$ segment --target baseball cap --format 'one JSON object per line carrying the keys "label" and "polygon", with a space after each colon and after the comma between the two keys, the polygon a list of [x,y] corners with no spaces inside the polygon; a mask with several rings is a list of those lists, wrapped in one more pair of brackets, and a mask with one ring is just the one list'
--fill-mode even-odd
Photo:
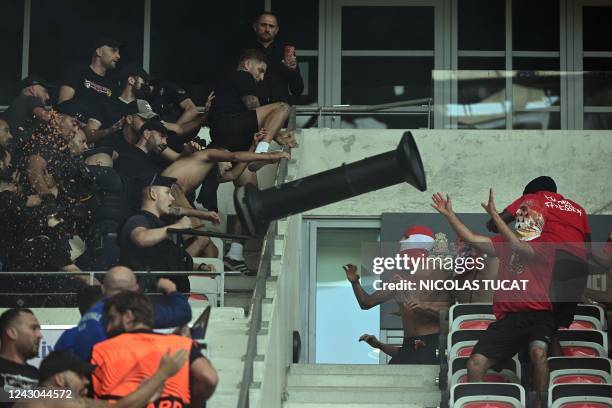
{"label": "baseball cap", "polygon": [[140,131],[141,135],[145,130],[157,131],[163,134],[167,134],[168,132],[167,128],[164,125],[158,118],[154,118],[145,122],[141,128]]}
{"label": "baseball cap", "polygon": [[41,363],[39,371],[39,381],[42,382],[56,374],[66,371],[72,371],[80,375],[89,375],[96,367],[83,361],[70,352],[61,350],[63,351],[52,351]]}
{"label": "baseball cap", "polygon": [[22,89],[26,88],[30,86],[39,85],[49,89],[50,88],[55,88],[56,86],[46,81],[39,76],[35,75],[31,75],[23,79],[20,84],[20,89]]}
{"label": "baseball cap", "polygon": [[123,44],[116,40],[110,37],[100,37],[95,40],[93,49],[96,49],[103,46],[108,46],[112,48],[120,48],[124,45]]}
{"label": "baseball cap", "polygon": [[74,99],[70,99],[63,102],[55,106],[54,110],[59,113],[70,116],[84,123],[91,117],[86,107],[82,104],[78,102]]}
{"label": "baseball cap", "polygon": [[171,188],[173,184],[177,182],[177,178],[166,177],[157,173],[156,172],[151,179],[148,184],[150,186],[159,186]]}
{"label": "baseball cap", "polygon": [[145,100],[141,99],[137,99],[128,104],[127,109],[128,114],[135,114],[146,120],[158,117],[158,116],[153,110],[150,104]]}

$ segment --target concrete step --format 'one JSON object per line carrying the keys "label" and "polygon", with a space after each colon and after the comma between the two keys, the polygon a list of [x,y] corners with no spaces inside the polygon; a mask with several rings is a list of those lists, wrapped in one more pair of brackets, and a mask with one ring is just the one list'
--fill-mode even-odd
{"label": "concrete step", "polygon": [[237,291],[243,291],[247,290],[252,292],[254,289],[256,281],[256,276],[225,276],[225,288],[226,292]]}
{"label": "concrete step", "polygon": [[417,403],[423,407],[435,406],[439,403],[441,395],[439,389],[409,388],[375,387],[334,387],[336,388],[290,387],[287,388],[287,401],[294,403],[301,402],[314,404],[355,403],[367,404],[408,403]]}
{"label": "concrete step", "polygon": [[351,375],[389,376],[408,375],[419,375],[433,378],[438,375],[439,366],[435,365],[381,365],[335,364],[291,364],[289,371],[289,375],[300,374],[327,375],[336,375],[340,376]]}
{"label": "concrete step", "polygon": [[245,314],[248,313],[251,305],[252,297],[252,292],[243,293],[239,292],[240,293],[230,292],[231,293],[226,293],[225,298],[225,306],[229,307],[242,308],[245,312]]}
{"label": "concrete step", "polygon": [[210,314],[209,323],[217,321],[223,321],[241,319],[245,319],[245,314],[243,308],[231,307],[213,307]]}
{"label": "concrete step", "polygon": [[420,388],[425,387],[434,388],[436,385],[434,381],[434,377],[424,376],[417,374],[387,375],[373,375],[369,373],[355,373],[351,375],[327,375],[307,374],[289,375],[287,387],[320,387],[324,388],[335,387],[377,387]]}

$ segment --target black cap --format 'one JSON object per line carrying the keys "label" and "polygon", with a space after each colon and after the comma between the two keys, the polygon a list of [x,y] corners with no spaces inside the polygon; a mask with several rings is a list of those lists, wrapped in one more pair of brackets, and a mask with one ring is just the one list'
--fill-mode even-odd
{"label": "black cap", "polygon": [[177,179],[163,176],[157,173],[153,175],[148,184],[150,186],[159,186],[171,188],[173,184],[177,183]]}
{"label": "black cap", "polygon": [[121,79],[124,80],[131,76],[135,76],[140,77],[147,81],[151,80],[152,78],[147,71],[142,68],[139,64],[135,63],[130,63],[121,70]]}
{"label": "black cap", "polygon": [[555,181],[551,177],[547,176],[540,176],[530,181],[524,188],[523,195],[536,193],[542,191],[557,192],[557,187]]}
{"label": "black cap", "polygon": [[53,88],[57,87],[56,86],[46,81],[42,78],[39,76],[35,75],[31,75],[23,79],[20,84],[20,89],[22,89],[26,88],[30,86],[38,85],[43,86],[43,87],[48,89]]}
{"label": "black cap", "polygon": [[42,382],[56,374],[69,370],[81,375],[89,375],[96,367],[83,361],[70,352],[61,350],[63,351],[53,351],[41,362],[39,370],[39,381]]}
{"label": "black cap", "polygon": [[93,49],[96,49],[103,46],[108,46],[112,48],[120,48],[124,45],[123,44],[116,40],[112,38],[108,37],[100,37],[95,40]]}
{"label": "black cap", "polygon": [[78,102],[74,99],[70,99],[63,102],[55,106],[54,110],[59,113],[70,116],[84,123],[91,117],[87,109],[83,104]]}
{"label": "black cap", "polygon": [[84,151],[82,154],[83,159],[85,159],[92,156],[96,154],[107,154],[111,156],[112,157],[114,149],[112,147],[108,146],[101,146],[103,147],[92,148]]}
{"label": "black cap", "polygon": [[140,131],[141,135],[146,130],[157,131],[163,134],[167,134],[168,130],[158,118],[154,118],[145,122],[141,128]]}

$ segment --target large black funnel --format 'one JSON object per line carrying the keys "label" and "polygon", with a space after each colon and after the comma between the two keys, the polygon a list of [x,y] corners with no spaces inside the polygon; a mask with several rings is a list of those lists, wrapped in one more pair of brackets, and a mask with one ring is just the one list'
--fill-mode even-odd
{"label": "large black funnel", "polygon": [[269,222],[288,216],[403,182],[407,182],[421,191],[426,191],[426,179],[418,148],[410,131],[403,134],[397,149],[348,164],[271,188],[260,190],[251,184],[236,189],[234,195],[235,208],[244,228],[253,236],[262,236],[266,232]]}

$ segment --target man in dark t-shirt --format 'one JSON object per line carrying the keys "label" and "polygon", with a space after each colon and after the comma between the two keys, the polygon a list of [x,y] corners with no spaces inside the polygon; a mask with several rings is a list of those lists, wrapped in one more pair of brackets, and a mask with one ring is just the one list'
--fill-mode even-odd
{"label": "man in dark t-shirt", "polygon": [[297,146],[292,134],[280,132],[281,128],[289,116],[289,105],[283,102],[275,103],[261,106],[257,94],[256,83],[264,79],[267,67],[266,57],[261,52],[254,50],[246,50],[242,54],[238,68],[217,85],[215,92],[215,99],[212,105],[209,124],[213,143],[231,151],[247,151],[252,142],[253,136],[260,128],[266,128],[267,134],[257,145],[255,153],[264,153],[268,151],[270,142],[274,139],[281,145]]}
{"label": "man in dark t-shirt", "polygon": [[[42,338],[39,322],[30,309],[8,309],[0,317],[0,401],[10,401],[10,391],[26,390],[32,389],[38,385],[39,374],[37,368],[27,364],[27,360],[38,356],[39,345]],[[0,402],[0,407],[4,408],[13,406],[12,402]]]}
{"label": "man in dark t-shirt", "polygon": [[5,113],[5,118],[11,128],[15,133],[18,139],[21,140],[21,134],[30,124],[34,118],[47,122],[51,118],[48,110],[44,109],[49,100],[49,96],[48,89],[53,86],[37,76],[30,76],[22,80],[20,87],[21,89],[20,95],[12,101]]}
{"label": "man in dark t-shirt", "polygon": [[117,97],[117,84],[111,73],[120,59],[119,49],[122,45],[117,41],[110,38],[99,38],[94,44],[90,65],[84,67],[80,66],[72,69],[63,81],[59,91],[58,103],[71,99],[75,99],[86,107],[90,115],[86,132],[90,141],[91,134],[99,130],[107,115],[111,98]]}
{"label": "man in dark t-shirt", "polygon": [[[160,219],[161,216],[170,214],[173,207],[174,199],[171,192],[171,188],[176,179],[154,174],[147,185],[142,191],[142,203],[140,211],[128,219],[123,227],[119,237],[120,253],[120,264],[138,271],[146,270],[161,271],[178,271],[193,270],[193,259],[189,252],[190,248],[184,249],[172,241],[171,236],[167,233],[168,228],[184,229],[192,226],[190,218],[183,216],[178,222],[169,225]],[[179,291],[185,293],[190,292],[188,276],[178,276],[174,275],[167,277],[175,282]]]}

